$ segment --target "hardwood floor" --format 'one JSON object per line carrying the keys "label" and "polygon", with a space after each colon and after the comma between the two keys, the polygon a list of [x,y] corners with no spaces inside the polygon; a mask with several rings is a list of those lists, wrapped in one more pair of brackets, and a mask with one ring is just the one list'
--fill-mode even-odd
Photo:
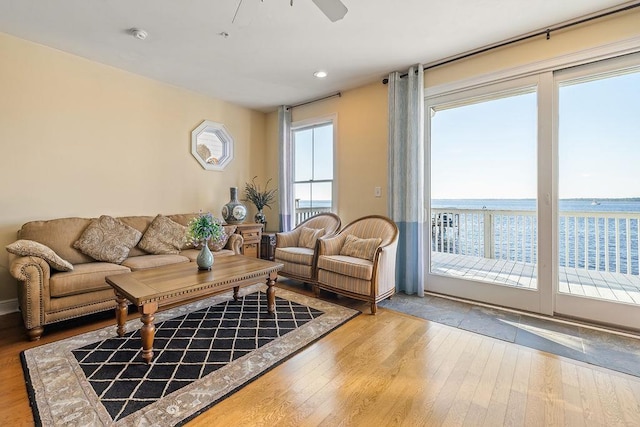
{"label": "hardwood floor", "polygon": [[[375,317],[368,314],[368,305],[344,298],[335,299],[323,293],[323,298],[359,309],[364,313],[325,337],[191,421],[188,426],[304,426],[325,425],[383,426],[392,425],[423,426],[441,425],[534,426],[567,425],[640,425],[640,378],[630,376],[381,308]],[[0,370],[1,386],[0,425],[33,425],[33,420],[27,397],[19,355],[23,349],[113,324],[113,316],[108,314],[88,322],[75,321],[60,329],[48,328],[39,344],[25,341],[19,315],[0,316]],[[284,282],[278,285],[311,295],[310,289]]]}

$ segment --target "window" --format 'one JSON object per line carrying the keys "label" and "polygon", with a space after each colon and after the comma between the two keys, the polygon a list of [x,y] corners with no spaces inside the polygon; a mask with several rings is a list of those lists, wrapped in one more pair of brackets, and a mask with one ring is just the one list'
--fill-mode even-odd
{"label": "window", "polygon": [[294,226],[312,216],[322,212],[332,212],[334,207],[333,199],[334,167],[333,161],[334,141],[334,121],[330,120],[292,127],[293,165],[293,202],[295,217]]}

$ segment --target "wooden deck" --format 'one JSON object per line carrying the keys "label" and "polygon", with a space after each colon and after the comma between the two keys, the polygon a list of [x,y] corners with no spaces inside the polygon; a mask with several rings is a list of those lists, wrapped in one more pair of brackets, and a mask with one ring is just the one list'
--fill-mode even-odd
{"label": "wooden deck", "polygon": [[[534,264],[444,253],[432,253],[432,273],[441,274],[473,280],[497,283],[516,287],[537,288],[537,269]],[[617,273],[613,273],[582,269],[561,267],[559,274],[559,292],[575,295],[586,296],[640,305],[640,276]]]}

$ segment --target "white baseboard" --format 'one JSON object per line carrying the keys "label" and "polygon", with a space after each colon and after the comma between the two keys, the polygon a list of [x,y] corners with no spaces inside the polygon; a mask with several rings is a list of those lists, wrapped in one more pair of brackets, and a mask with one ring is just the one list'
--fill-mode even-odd
{"label": "white baseboard", "polygon": [[3,315],[15,312],[19,311],[18,310],[18,300],[16,299],[10,299],[12,300],[8,300],[0,301],[0,315]]}

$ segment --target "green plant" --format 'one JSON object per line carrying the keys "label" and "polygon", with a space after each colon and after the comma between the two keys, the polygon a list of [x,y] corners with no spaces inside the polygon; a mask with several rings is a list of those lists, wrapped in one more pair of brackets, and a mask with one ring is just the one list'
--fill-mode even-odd
{"label": "green plant", "polygon": [[260,186],[260,185],[255,182],[257,176],[254,176],[251,183],[246,183],[245,188],[245,195],[246,199],[252,202],[260,212],[264,207],[268,207],[271,209],[270,203],[274,200],[276,195],[277,189],[268,189],[269,184],[272,179],[269,179],[266,183],[263,191]]}
{"label": "green plant", "polygon": [[214,240],[215,241],[219,239],[224,231],[221,220],[215,217],[210,213],[203,214],[201,212],[198,216],[191,219],[188,224],[186,234],[187,241],[195,246],[199,245],[210,240]]}

